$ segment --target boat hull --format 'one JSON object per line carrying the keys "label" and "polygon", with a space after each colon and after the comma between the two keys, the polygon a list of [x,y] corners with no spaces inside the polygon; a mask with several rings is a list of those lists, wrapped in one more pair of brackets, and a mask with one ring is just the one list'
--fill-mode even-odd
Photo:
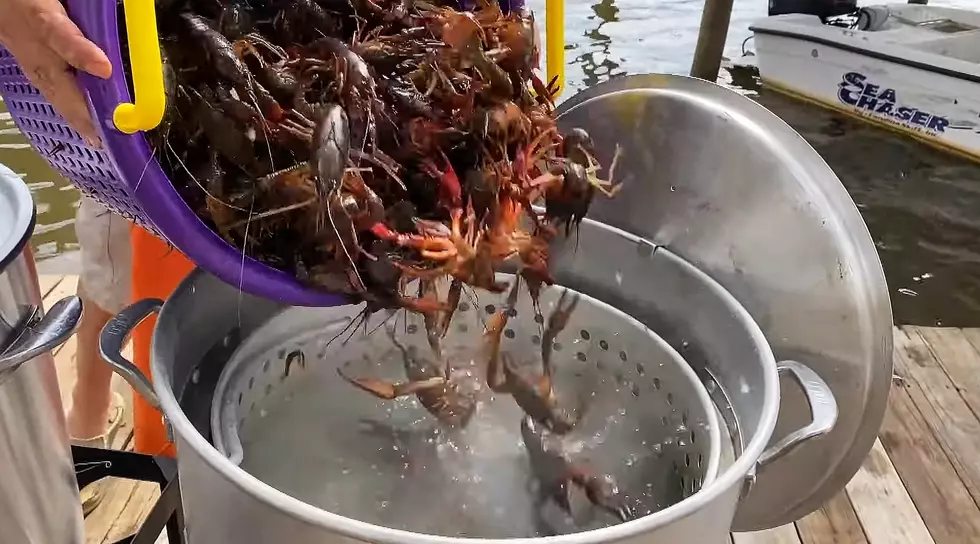
{"label": "boat hull", "polygon": [[968,73],[960,73],[893,55],[825,40],[775,34],[767,30],[753,29],[757,64],[764,85],[769,88],[834,110],[980,162],[980,78]]}

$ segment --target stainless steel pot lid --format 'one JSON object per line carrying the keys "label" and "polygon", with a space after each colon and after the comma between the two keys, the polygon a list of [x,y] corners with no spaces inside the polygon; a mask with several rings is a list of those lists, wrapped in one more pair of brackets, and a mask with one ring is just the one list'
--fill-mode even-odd
{"label": "stainless steel pot lid", "polygon": [[[712,276],[743,304],[764,331],[777,359],[797,359],[816,371],[831,386],[842,415],[831,434],[814,440],[764,468],[739,508],[733,529],[739,531],[767,528],[791,522],[816,509],[849,481],[870,450],[883,418],[892,371],[892,313],[883,271],[867,227],[840,181],[816,152],[793,129],[756,102],[717,85],[693,78],[667,75],[642,75],[617,78],[584,91],[560,105],[562,128],[587,127],[598,146],[599,162],[609,165],[617,142],[623,150],[615,173],[624,188],[614,199],[596,198],[588,217],[660,243]],[[781,380],[782,408],[773,441],[809,421],[809,406],[791,380]]]}
{"label": "stainless steel pot lid", "polygon": [[4,270],[7,265],[19,256],[32,234],[35,218],[35,208],[31,193],[25,183],[12,171],[0,163],[0,273]]}

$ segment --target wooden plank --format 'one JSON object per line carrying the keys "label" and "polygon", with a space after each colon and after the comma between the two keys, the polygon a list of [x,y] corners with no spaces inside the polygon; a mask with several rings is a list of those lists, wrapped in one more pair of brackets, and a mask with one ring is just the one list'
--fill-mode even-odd
{"label": "wooden plank", "polygon": [[102,544],[110,542],[108,536],[114,522],[124,511],[136,489],[136,481],[113,478],[101,480],[106,483],[103,488],[104,496],[102,501],[92,513],[85,518],[85,544]]}
{"label": "wooden plank", "polygon": [[67,296],[76,294],[78,280],[78,276],[71,275],[73,276],[64,276],[62,280],[52,289],[51,289],[43,299],[43,304],[46,309],[59,300]]}
{"label": "wooden plank", "polygon": [[980,328],[964,328],[960,329],[963,334],[971,344],[974,349],[980,352]]}
{"label": "wooden plank", "polygon": [[946,372],[950,380],[975,414],[980,418],[980,353],[973,346],[961,329],[951,328],[905,327],[909,332],[914,331],[927,343],[940,365]]}
{"label": "wooden plank", "polygon": [[980,501],[980,465],[977,461],[977,454],[980,450],[980,422],[950,381],[921,336],[915,333],[909,334],[903,329],[895,334],[895,369],[911,387],[906,387],[906,391],[976,503]]}
{"label": "wooden plank", "polygon": [[131,535],[135,534],[159,497],[160,493],[158,484],[149,482],[137,482],[134,490],[126,506],[120,514],[114,519],[106,534],[106,543],[113,544]]}
{"label": "wooden plank", "polygon": [[761,531],[738,533],[732,533],[733,540],[734,544],[800,544],[800,538],[797,532],[796,527],[792,524],[789,524],[767,530]]}
{"label": "wooden plank", "polygon": [[906,389],[919,388],[913,380],[906,380],[904,384],[893,385],[885,418],[879,436],[884,447],[912,500],[936,543],[980,542],[980,510],[962,481]]}
{"label": "wooden plank", "polygon": [[828,501],[819,509],[800,520],[796,522],[797,528],[802,544],[867,544],[867,539],[848,496],[843,490]]}
{"label": "wooden plank", "polygon": [[41,275],[39,278],[40,293],[43,300],[66,276],[61,275]]}
{"label": "wooden plank", "polygon": [[931,536],[882,445],[877,439],[867,459],[846,487],[847,493],[851,500],[856,514],[866,534],[869,544],[933,544],[935,540]]}

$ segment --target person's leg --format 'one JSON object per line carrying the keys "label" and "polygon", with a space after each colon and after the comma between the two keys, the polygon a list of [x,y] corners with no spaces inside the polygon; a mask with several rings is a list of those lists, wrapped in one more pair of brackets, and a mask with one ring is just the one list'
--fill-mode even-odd
{"label": "person's leg", "polygon": [[[112,430],[122,422],[122,398],[111,393],[112,370],[101,358],[99,346],[99,334],[109,319],[129,303],[131,291],[131,268],[130,223],[120,216],[113,214],[93,200],[83,197],[76,216],[76,232],[81,250],[82,267],[77,293],[82,298],[84,306],[83,318],[76,333],[76,351],[75,358],[76,378],[67,419],[68,432],[74,444],[107,448],[112,437]],[[97,484],[82,490],[83,508],[87,515],[102,498]]]}
{"label": "person's leg", "polygon": [[108,425],[107,415],[112,401],[110,386],[112,371],[101,359],[99,348],[99,334],[108,320],[127,305],[130,299],[131,267],[130,227],[128,221],[110,212],[96,201],[83,196],[76,217],[76,233],[80,244],[82,265],[77,294],[83,299],[84,309],[83,318],[76,333],[76,382],[73,389],[71,406],[67,421],[70,436],[77,440],[97,438],[105,433]]}
{"label": "person's leg", "polygon": [[71,409],[68,414],[67,423],[70,436],[74,439],[83,440],[99,437],[106,433],[109,421],[107,417],[112,399],[110,386],[112,371],[110,367],[101,360],[99,349],[99,337],[101,330],[112,316],[86,295],[80,286],[79,295],[83,299],[84,311],[83,318],[76,332],[76,380],[72,393]]}

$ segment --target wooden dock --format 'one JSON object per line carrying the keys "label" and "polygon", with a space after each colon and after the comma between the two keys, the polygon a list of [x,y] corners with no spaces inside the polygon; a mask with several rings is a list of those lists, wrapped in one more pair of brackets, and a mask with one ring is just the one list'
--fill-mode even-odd
{"label": "wooden dock", "polygon": [[[733,534],[733,544],[951,544],[980,543],[980,365],[980,329],[901,327],[895,329],[895,373],[887,413],[877,441],[864,464],[845,489],[816,512],[795,523],[762,532]],[[114,479],[102,504],[86,520],[86,544],[111,544],[133,533],[148,513],[159,492],[155,485]],[[74,379],[74,341],[70,341],[54,352],[65,403]],[[75,292],[78,279],[73,276],[42,276],[41,283],[46,305]],[[113,447],[127,448],[132,433],[130,422],[117,436]],[[125,396],[131,418],[131,393],[124,381],[113,386]]]}

